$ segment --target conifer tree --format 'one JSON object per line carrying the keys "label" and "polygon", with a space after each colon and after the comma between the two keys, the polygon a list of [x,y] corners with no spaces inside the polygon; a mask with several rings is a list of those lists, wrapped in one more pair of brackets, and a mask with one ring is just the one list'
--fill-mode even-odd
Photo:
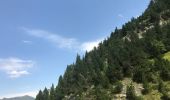
{"label": "conifer tree", "polygon": [[43,100],[49,100],[50,99],[49,96],[49,92],[47,88],[45,86],[45,88],[43,92]]}
{"label": "conifer tree", "polygon": [[37,95],[35,100],[44,100],[42,90],[41,92],[41,89]]}
{"label": "conifer tree", "polygon": [[55,89],[53,83],[52,86],[50,90],[50,100],[55,100]]}

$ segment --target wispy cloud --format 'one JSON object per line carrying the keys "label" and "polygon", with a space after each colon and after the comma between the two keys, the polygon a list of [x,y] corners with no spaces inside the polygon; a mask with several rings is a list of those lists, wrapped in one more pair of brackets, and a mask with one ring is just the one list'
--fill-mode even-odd
{"label": "wispy cloud", "polygon": [[3,59],[5,58],[0,58],[0,71],[4,71],[10,78],[16,78],[21,77],[21,76],[30,74],[28,71],[29,68],[33,67],[34,63],[33,61],[29,60],[23,60],[19,58],[13,57],[9,57],[11,58],[7,58]]}
{"label": "wispy cloud", "polygon": [[28,44],[32,44],[32,41],[26,40],[22,40],[23,43]]}
{"label": "wispy cloud", "polygon": [[5,98],[9,98],[16,97],[29,95],[28,96],[36,97],[36,96],[38,92],[39,91],[27,91],[29,92],[21,93],[17,93],[9,94],[1,96],[0,95],[0,99],[3,99],[5,96]]}
{"label": "wispy cloud", "polygon": [[57,34],[54,34],[54,33],[43,30],[35,29],[30,29],[23,27],[22,26],[22,30],[23,30],[28,34],[36,37],[39,38],[46,40],[54,44],[58,47],[63,48],[73,48],[74,45],[77,45],[77,43],[76,39],[72,38],[66,38],[61,36]]}
{"label": "wispy cloud", "polygon": [[121,14],[118,14],[119,19],[120,18],[124,18],[125,17]]}
{"label": "wispy cloud", "polygon": [[67,38],[62,36],[55,33],[50,32],[48,31],[37,29],[31,29],[23,27],[21,29],[24,31],[28,34],[35,37],[40,38],[44,40],[48,41],[58,47],[61,48],[73,49],[79,51],[91,51],[94,47],[98,47],[99,42],[101,42],[104,38],[103,39],[99,39],[92,41],[80,42],[76,40],[78,39],[72,38]]}

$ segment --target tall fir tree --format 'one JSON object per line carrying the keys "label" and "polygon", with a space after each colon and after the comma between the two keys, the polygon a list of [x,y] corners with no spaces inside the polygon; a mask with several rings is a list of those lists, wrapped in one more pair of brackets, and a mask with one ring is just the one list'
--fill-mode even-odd
{"label": "tall fir tree", "polygon": [[54,84],[52,84],[50,91],[50,100],[55,100],[55,94],[56,96],[55,91]]}

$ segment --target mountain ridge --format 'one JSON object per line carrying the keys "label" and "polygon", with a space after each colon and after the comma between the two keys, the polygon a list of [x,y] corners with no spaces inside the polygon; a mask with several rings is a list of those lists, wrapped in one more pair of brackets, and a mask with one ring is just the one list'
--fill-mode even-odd
{"label": "mountain ridge", "polygon": [[133,18],[128,22],[123,25],[121,29],[116,28],[114,32],[111,33],[110,37],[106,39],[99,44],[99,47],[95,47],[92,51],[86,52],[84,56],[77,55],[75,63],[68,66],[63,76],[60,76],[56,89],[53,84],[49,92],[46,87],[42,92],[41,89],[37,95],[36,100],[109,100],[113,99],[128,100],[148,100],[152,99],[157,100],[170,100],[170,63],[168,59],[169,58],[170,44],[170,0],[151,0],[151,1],[147,8],[142,15],[137,18]]}
{"label": "mountain ridge", "polygon": [[26,96],[22,96],[16,97],[6,98],[0,99],[1,100],[35,100],[33,97],[25,95]]}

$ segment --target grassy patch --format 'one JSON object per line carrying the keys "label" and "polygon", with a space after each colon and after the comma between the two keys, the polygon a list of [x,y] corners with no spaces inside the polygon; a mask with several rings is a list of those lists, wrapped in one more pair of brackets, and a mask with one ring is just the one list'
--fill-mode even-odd
{"label": "grassy patch", "polygon": [[157,90],[153,90],[148,94],[143,96],[143,99],[146,100],[160,100],[161,95]]}
{"label": "grassy patch", "polygon": [[164,54],[163,55],[163,59],[167,59],[166,60],[170,61],[170,51]]}

